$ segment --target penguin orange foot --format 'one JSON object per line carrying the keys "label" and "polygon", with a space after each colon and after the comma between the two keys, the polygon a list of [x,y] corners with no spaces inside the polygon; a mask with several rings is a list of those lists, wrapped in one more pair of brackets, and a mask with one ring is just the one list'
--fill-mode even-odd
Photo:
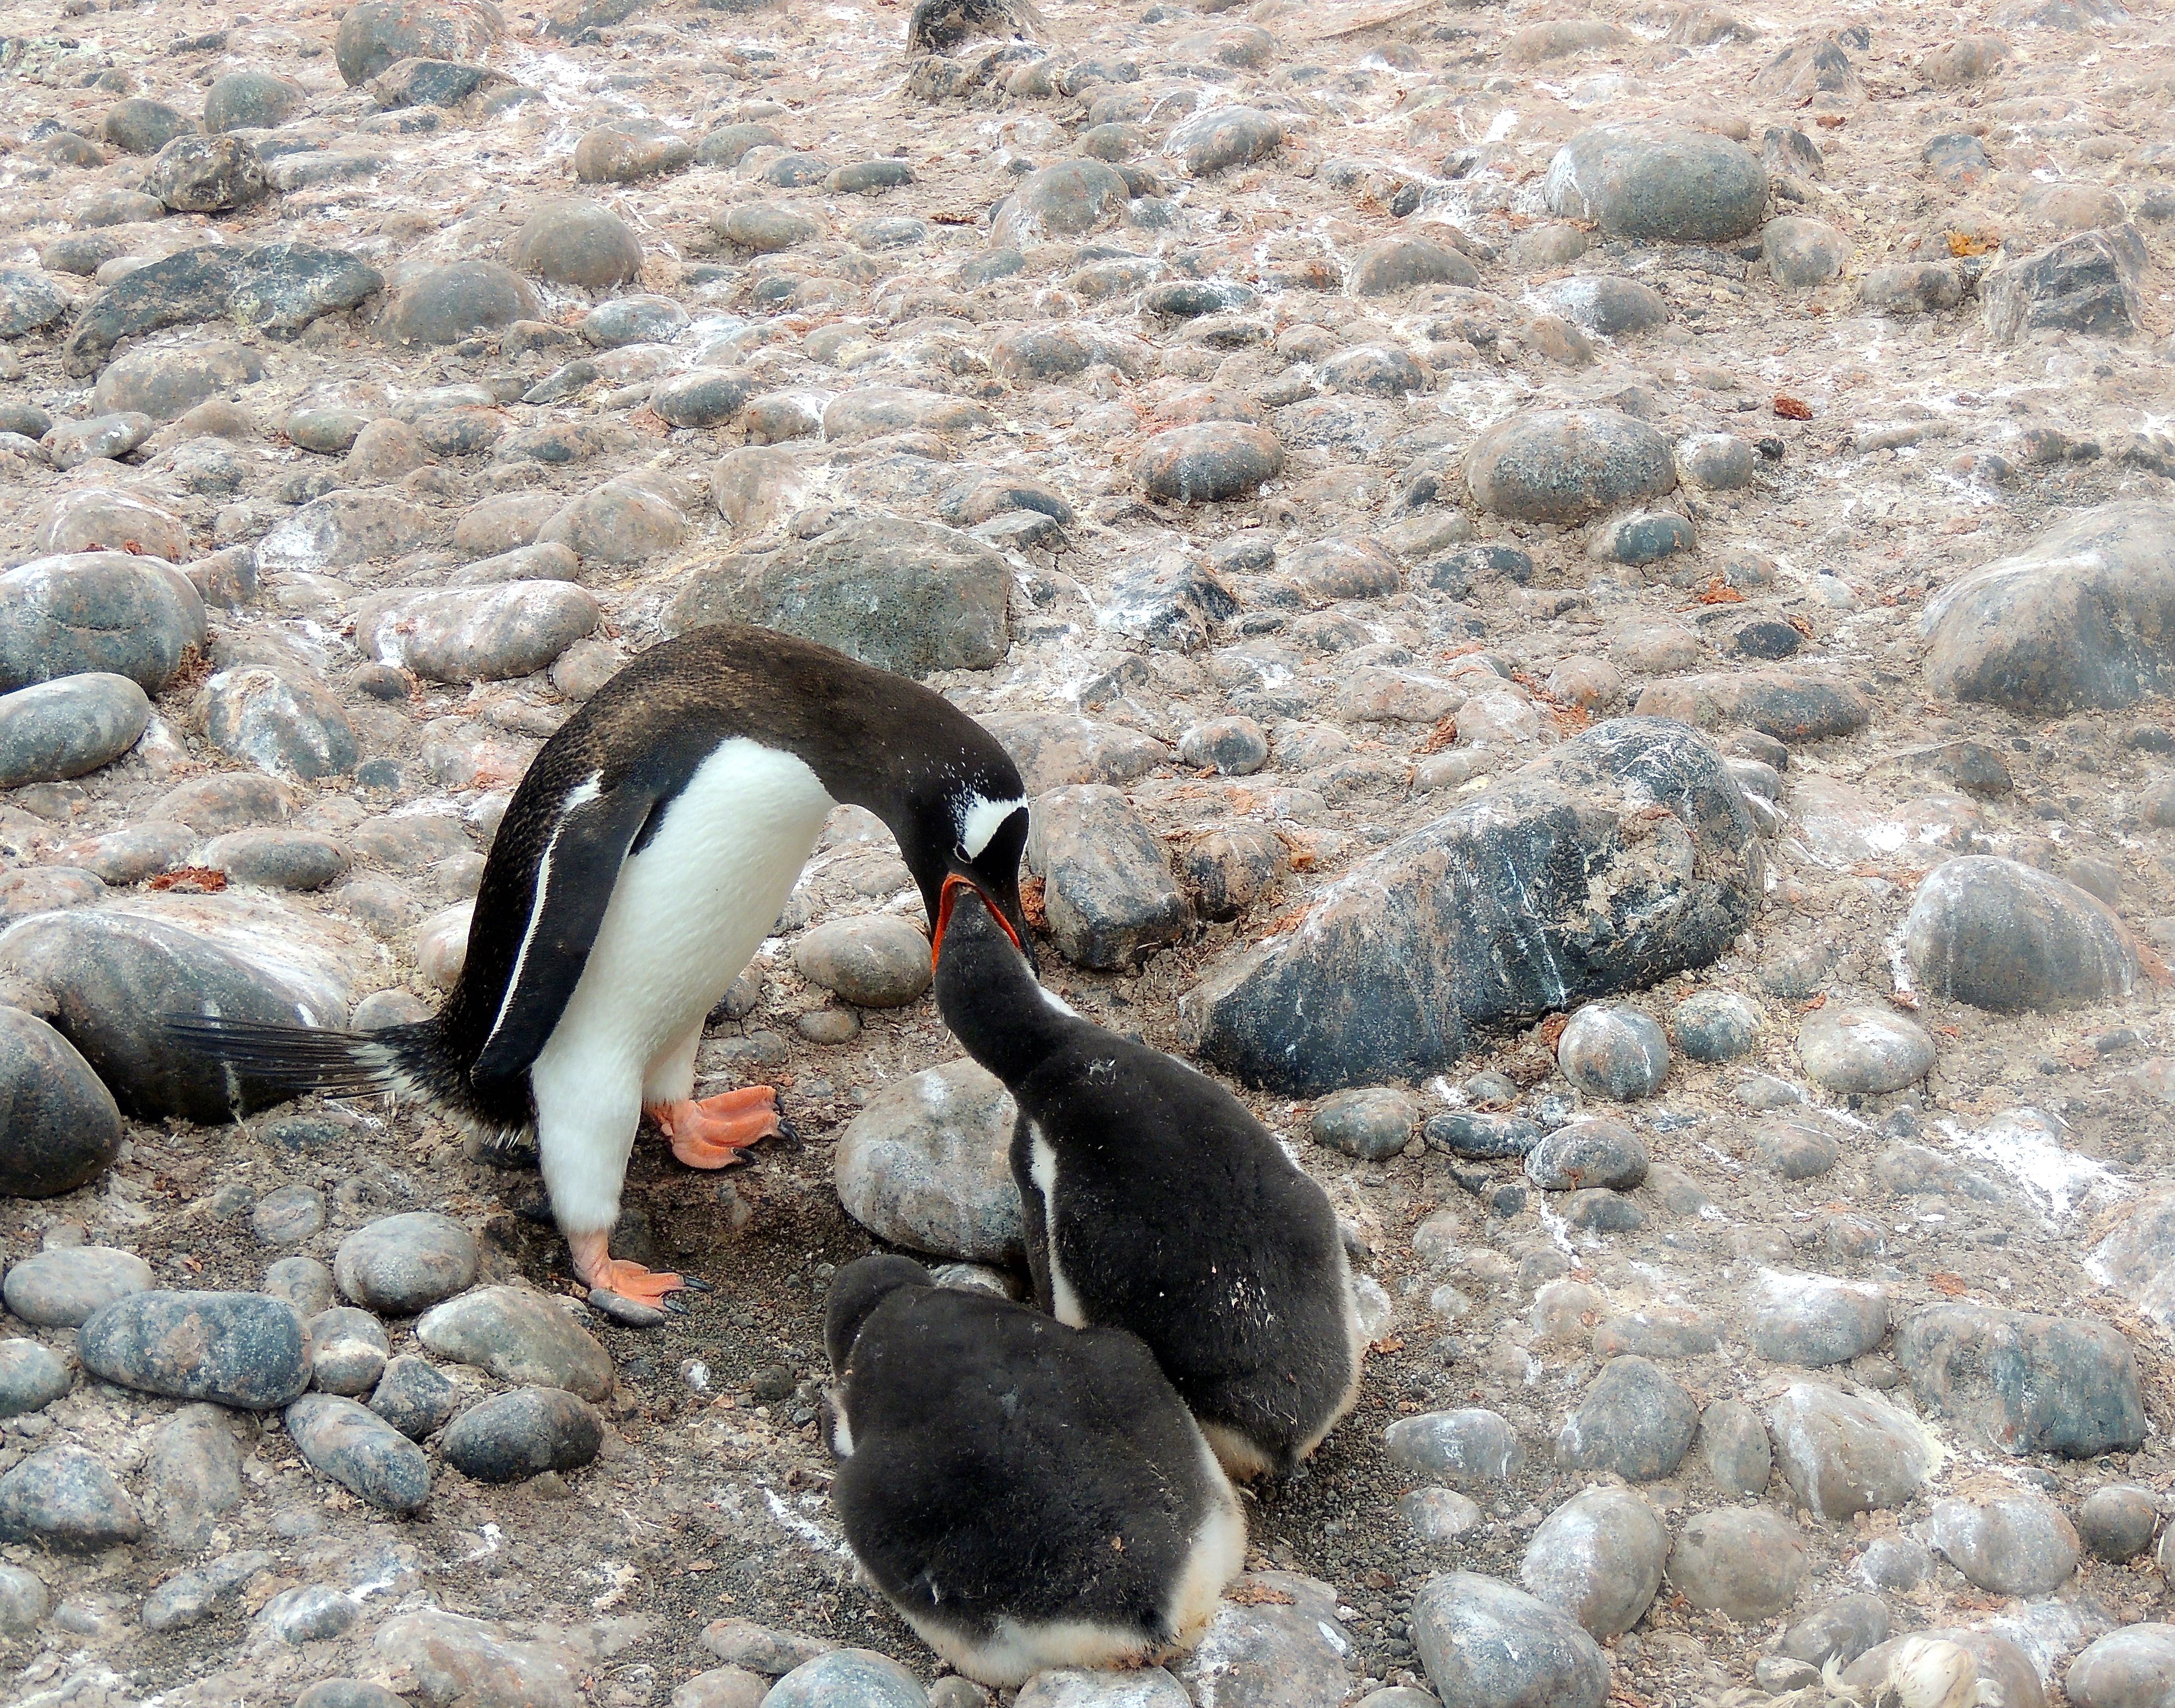
{"label": "penguin orange foot", "polygon": [[740,1161],[740,1150],[781,1131],[775,1089],[760,1085],[698,1100],[681,1100],[647,1106],[645,1111],[669,1139],[675,1158],[691,1168],[715,1170]]}
{"label": "penguin orange foot", "polygon": [[660,1306],[666,1296],[687,1286],[684,1278],[676,1273],[654,1272],[632,1261],[610,1258],[608,1250],[608,1233],[571,1235],[568,1242],[576,1274],[588,1288],[608,1292],[643,1305]]}

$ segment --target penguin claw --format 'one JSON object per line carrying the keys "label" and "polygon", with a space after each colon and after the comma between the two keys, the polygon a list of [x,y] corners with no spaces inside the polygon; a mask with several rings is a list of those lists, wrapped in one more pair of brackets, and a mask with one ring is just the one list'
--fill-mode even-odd
{"label": "penguin claw", "polygon": [[715,1290],[713,1284],[699,1277],[683,1274],[681,1277],[682,1285],[686,1288],[701,1293],[708,1293]]}

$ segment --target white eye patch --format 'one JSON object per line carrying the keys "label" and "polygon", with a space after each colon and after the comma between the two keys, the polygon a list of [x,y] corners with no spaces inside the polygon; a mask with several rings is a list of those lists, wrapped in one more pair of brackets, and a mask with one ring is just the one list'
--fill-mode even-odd
{"label": "white eye patch", "polygon": [[958,838],[961,848],[970,860],[979,859],[1006,821],[1026,805],[1023,800],[1014,798],[991,801],[978,794],[969,794],[961,798],[958,812]]}

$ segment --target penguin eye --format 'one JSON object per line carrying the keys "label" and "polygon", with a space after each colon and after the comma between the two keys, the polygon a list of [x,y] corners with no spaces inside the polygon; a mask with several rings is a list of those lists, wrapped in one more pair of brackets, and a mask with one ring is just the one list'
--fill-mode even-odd
{"label": "penguin eye", "polygon": [[957,864],[963,866],[972,867],[974,859],[968,852],[963,842],[955,843],[953,856]]}

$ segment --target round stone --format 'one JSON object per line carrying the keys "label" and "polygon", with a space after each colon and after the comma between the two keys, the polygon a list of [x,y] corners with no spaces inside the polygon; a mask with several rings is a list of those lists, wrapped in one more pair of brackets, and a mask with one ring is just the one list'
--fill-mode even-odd
{"label": "round stone", "polygon": [[1526,1454],[1507,1420],[1497,1412],[1478,1407],[1417,1415],[1394,1422],[1385,1431],[1385,1448],[1391,1462],[1405,1470],[1440,1478],[1467,1488],[1499,1483],[1516,1477],[1525,1467]]}
{"label": "round stone", "polygon": [[1332,1093],[1318,1105],[1309,1120],[1309,1136],[1316,1143],[1363,1161],[1377,1162],[1398,1154],[1414,1135],[1418,1109],[1411,1094],[1394,1088],[1359,1088]]}
{"label": "round stone", "polygon": [[292,1255],[277,1260],[267,1266],[260,1291],[293,1306],[306,1320],[330,1307],[334,1301],[334,1282],[331,1272],[316,1259],[302,1255]]}
{"label": "round stone", "polygon": [[37,1342],[26,1339],[0,1340],[0,1419],[36,1412],[68,1392],[73,1380],[68,1367],[57,1353]]}
{"label": "round stone", "polygon": [[323,1228],[326,1217],[324,1196],[313,1188],[292,1184],[274,1189],[259,1200],[252,1212],[252,1230],[261,1242],[270,1244],[295,1244],[310,1238]]}
{"label": "round stone", "polygon": [[27,1569],[0,1564],[0,1638],[19,1638],[31,1635],[46,1618],[50,1609],[50,1597],[42,1581]]}
{"label": "round stone", "polygon": [[1744,1308],[1754,1349],[1770,1360],[1814,1368],[1847,1362],[1875,1348],[1886,1336],[1889,1320],[1886,1294],[1877,1286],[1820,1276],[1767,1272],[1746,1297]]}
{"label": "round stone", "polygon": [[1667,1574],[1668,1582],[1696,1608],[1717,1612],[1741,1623],[1765,1619],[1787,1609],[1795,1601],[1807,1577],[1806,1553],[1795,1531],[1776,1515],[1762,1508],[1720,1510],[1697,1514],[1685,1522],[1671,1552]]}
{"label": "round stone", "polygon": [[185,134],[176,138],[160,150],[145,180],[145,187],[167,209],[176,213],[214,213],[236,209],[263,198],[268,187],[263,164],[254,147],[234,136],[202,137]]}
{"label": "round stone", "polygon": [[1592,333],[1611,338],[1635,334],[1665,323],[1670,316],[1667,302],[1653,288],[1614,274],[1594,274],[1563,279],[1535,293],[1539,301],[1565,319]]}
{"label": "round stone", "polygon": [[434,1307],[415,1323],[415,1334],[426,1349],[451,1361],[480,1366],[507,1383],[568,1389],[584,1399],[599,1401],[610,1395],[614,1369],[609,1353],[559,1301],[521,1287],[496,1284],[472,1290]]}
{"label": "round stone", "polygon": [[1470,288],[1479,285],[1479,274],[1473,263],[1458,250],[1418,235],[1397,235],[1375,240],[1359,251],[1348,280],[1348,288],[1356,296],[1386,295],[1424,285],[1444,285]]}
{"label": "round stone", "polygon": [[2077,886],[2020,862],[1989,855],[1970,855],[1943,862],[1923,881],[1904,926],[1904,946],[1915,976],[1937,994],[1999,1013],[2058,1010],[2126,997],[2140,980],[2140,961],[2130,934],[2107,903]]}
{"label": "round stone", "polygon": [[334,1274],[341,1293],[375,1312],[398,1316],[416,1314],[473,1286],[481,1256],[476,1239],[467,1229],[440,1213],[421,1212],[401,1213],[374,1221],[345,1236],[335,1256]]}
{"label": "round stone", "polygon": [[1679,442],[1675,450],[1679,475],[1689,484],[1710,491],[1737,491],[1749,485],[1757,465],[1755,447],[1732,433],[1692,434]]}
{"label": "round stone", "polygon": [[1614,1120],[1598,1120],[1572,1123],[1553,1131],[1525,1156],[1525,1172],[1536,1185],[1551,1191],[1571,1191],[1596,1187],[1630,1190],[1644,1183],[1651,1163],[1646,1146],[1630,1129]]}
{"label": "round stone", "polygon": [[805,979],[861,1006],[895,1007],[916,1000],[929,987],[932,979],[929,940],[915,927],[895,915],[886,914],[833,921],[811,930],[795,945],[795,963]]}
{"label": "round stone", "polygon": [[439,1447],[445,1459],[464,1474],[478,1481],[507,1483],[551,1471],[568,1471],[588,1464],[596,1457],[602,1439],[600,1421],[591,1407],[577,1396],[560,1389],[530,1386],[492,1396],[460,1414],[447,1429]]}
{"label": "round stone", "polygon": [[993,230],[992,247],[1020,247],[1023,239],[1071,236],[1088,230],[1109,215],[1123,209],[1130,196],[1125,179],[1109,165],[1093,160],[1073,160],[1039,169],[1027,176],[999,210]]}
{"label": "round stone", "polygon": [[1180,740],[1180,756],[1186,764],[1229,775],[1250,775],[1266,763],[1270,747],[1261,726],[1250,718],[1234,716],[1207,720],[1187,729]]}
{"label": "round stone", "polygon": [[2075,1524],[2081,1545],[2097,1558],[2116,1564],[2127,1563],[2150,1548],[2158,1515],[2156,1502],[2150,1489],[2134,1484],[2113,1484],[2094,1491],[2079,1507]]}
{"label": "round stone", "polygon": [[248,830],[217,838],[204,846],[203,863],[226,873],[233,882],[299,892],[318,891],[344,876],[350,864],[346,849],[328,837],[309,832]]}
{"label": "round stone", "polygon": [[458,62],[477,62],[503,33],[503,17],[491,0],[360,0],[344,14],[334,45],[334,57],[342,79],[350,87],[367,82],[403,59],[418,58]]}
{"label": "round stone", "polygon": [[204,132],[215,136],[229,131],[274,129],[301,113],[307,103],[307,94],[299,86],[267,72],[245,69],[218,78],[207,93],[202,117]]}
{"label": "round stone", "polygon": [[1923,1078],[1934,1065],[1935,1049],[1931,1038],[1916,1023],[1891,1011],[1831,1001],[1813,1015],[1800,1030],[1798,1041],[1798,1057],[1808,1078],[1826,1090],[1847,1093],[1878,1094],[1897,1091]]}
{"label": "round stone", "polygon": [[123,100],[107,109],[100,122],[100,135],[107,143],[129,155],[155,155],[169,142],[192,131],[193,126],[182,113],[162,102],[139,96]]}
{"label": "round stone", "polygon": [[738,165],[742,157],[753,149],[764,147],[784,149],[786,140],[770,127],[756,122],[725,124],[710,132],[695,150],[695,160],[699,165],[730,170]]}
{"label": "round stone", "polygon": [[1607,1640],[1630,1629],[1646,1611],[1661,1584],[1670,1548],[1668,1532],[1650,1503],[1628,1488],[1603,1488],[1587,1490],[1559,1505],[1532,1534],[1521,1563],[1521,1579],[1535,1596],[1568,1613],[1596,1639]]}
{"label": "round stone", "polygon": [[380,1379],[388,1359],[389,1345],[382,1327],[371,1313],[353,1306],[334,1306],[312,1315],[306,1325],[312,1345],[312,1385],[321,1392],[358,1396],[370,1392]]}
{"label": "round stone", "polygon": [[1930,1552],[1923,1544],[1906,1537],[1882,1537],[1869,1543],[1858,1564],[1858,1576],[1874,1588],[1905,1594],[1925,1582],[1932,1573],[1934,1564]]}
{"label": "round stone", "polygon": [[1559,1038],[1557,1049],[1558,1065],[1572,1084],[1588,1095],[1623,1102],[1643,1099],[1658,1091],[1669,1067],[1669,1052],[1666,1037],[1659,1023],[1641,1011],[1627,1006],[1592,1003],[1573,1013]]}
{"label": "round stone", "polygon": [[1762,253],[1771,279],[1779,285],[1790,289],[1809,289],[1840,277],[1852,253],[1849,241],[1837,228],[1822,220],[1798,216],[1783,216],[1768,221],[1762,232]]}
{"label": "round stone", "polygon": [[2166,1708],[2168,1680],[2175,1676],[2175,1623],[2135,1624],[2098,1637],[2071,1662],[2063,1681],[2070,1708]]}
{"label": "round stone", "polygon": [[1699,1407],[1688,1391],[1646,1358],[1628,1354],[1610,1360],[1558,1436],[1557,1463],[1570,1470],[1609,1470],[1630,1482],[1649,1481],[1672,1474],[1688,1452],[1699,1422]]}
{"label": "round stone", "polygon": [[604,127],[584,134],[576,144],[572,160],[578,180],[586,183],[626,183],[679,170],[693,159],[693,147],[683,137],[661,126],[654,128],[627,123]]}
{"label": "round stone", "polygon": [[1760,155],[1713,132],[1667,127],[1642,129],[1608,127],[1582,133],[1557,151],[1541,187],[1549,209],[1562,218],[1594,220],[1608,236],[1677,243],[1720,243],[1742,237],[1759,228],[1767,207],[1767,171]]}
{"label": "round stone", "polygon": [[386,1362],[369,1400],[369,1409],[410,1439],[419,1442],[445,1425],[453,1414],[462,1394],[453,1381],[426,1360],[413,1355],[402,1355]]}
{"label": "round stone", "polygon": [[738,415],[751,396],[751,386],[747,377],[736,372],[701,369],[660,382],[651,393],[650,408],[672,426],[698,429],[723,426]]}
{"label": "round stone", "polygon": [[79,1334],[79,1353],[86,1371],[111,1382],[140,1391],[260,1411],[283,1406],[303,1391],[310,1376],[302,1320],[287,1303],[252,1293],[142,1291],[131,1293],[102,1305],[83,1323]]}
{"label": "round stone", "polygon": [[354,1626],[361,1611],[354,1595],[333,1586],[320,1584],[292,1587],[273,1597],[258,1615],[265,1631],[282,1641],[294,1645],[334,1639]]}
{"label": "round stone", "polygon": [[1780,1643],[1781,1655],[1820,1669],[1831,1661],[1845,1667],[1888,1638],[1890,1618],[1885,1603],[1878,1596],[1859,1593],[1841,1597],[1791,1626]]}
{"label": "round stone", "polygon": [[2000,1596],[2034,1597],[2050,1593],[2068,1580],[2079,1561],[2079,1538],[2068,1517],[2057,1507],[2038,1494],[2021,1490],[1981,1499],[1944,1499],[1934,1504],[1927,1536],[1934,1549],[1947,1559],[1975,1586]]}
{"label": "round stone", "polygon": [[1506,1708],[1506,1705],[1547,1705],[1547,1708],[1603,1708],[1609,1689],[1609,1667],[1605,1653],[1590,1635],[1556,1607],[1491,1577],[1461,1570],[1432,1579],[1414,1596],[1411,1637],[1443,1708]]}
{"label": "round stone", "polygon": [[1135,463],[1135,477],[1150,498],[1189,504],[1226,501],[1250,496],[1283,471],[1284,455],[1281,442],[1268,429],[1234,421],[1214,421],[1165,431],[1150,439]]}
{"label": "round stone", "polygon": [[1766,1429],[1755,1409],[1739,1399],[1721,1399],[1710,1403],[1700,1416],[1699,1441],[1702,1461],[1718,1491],[1728,1495],[1759,1495],[1765,1490],[1772,1472],[1772,1451]]}
{"label": "round stone", "polygon": [[154,1277],[149,1266],[132,1254],[104,1246],[51,1247],[10,1266],[0,1291],[8,1311],[25,1323],[45,1327],[77,1326],[111,1300],[151,1288]]}
{"label": "round stone", "polygon": [[887,1241],[934,1255],[987,1262],[1009,1261],[1018,1254],[1023,1236],[1021,1205],[1006,1158],[1017,1109],[1001,1082],[969,1060],[918,1073],[876,1093],[839,1136],[834,1152],[835,1180],[842,1205],[854,1219]]}
{"label": "round stone", "polygon": [[1914,1416],[1879,1401],[1810,1383],[1796,1383],[1771,1402],[1767,1419],[1779,1466],[1798,1504],[1829,1520],[1847,1520],[1860,1512],[1903,1507],[1920,1492],[1933,1471],[1932,1449],[1923,1427]]}
{"label": "round stone", "polygon": [[379,325],[388,341],[405,344],[443,345],[454,344],[480,333],[502,330],[518,320],[538,318],[542,306],[528,283],[502,264],[484,261],[465,261],[426,268],[399,283]]}
{"label": "round stone", "polygon": [[575,285],[592,292],[621,285],[642,270],[642,241],[621,217],[603,204],[577,200],[556,200],[536,208],[506,254],[512,264],[557,285]]}
{"label": "round stone", "polygon": [[1526,411],[1497,423],[1479,435],[1466,460],[1467,481],[1475,499],[1484,509],[1519,521],[1575,522],[1604,509],[1665,495],[1676,485],[1674,455],[1668,439],[1643,422],[1614,410]]}
{"label": "round stone", "polygon": [[[45,1021],[19,1009],[0,1005],[0,1196],[41,1199],[76,1190],[97,1178],[114,1161],[123,1136],[120,1112],[109,1090],[72,1044]],[[0,698],[0,718],[4,718],[6,700]]]}
{"label": "round stone", "polygon": [[1749,1053],[1758,1036],[1760,1011],[1748,999],[1734,992],[1711,991],[1696,993],[1679,1004],[1671,1018],[1678,1045],[1690,1060],[1705,1062],[1722,1062],[1736,1060]]}
{"label": "round stone", "polygon": [[1453,1490],[1435,1486],[1414,1489],[1400,1497],[1397,1509],[1421,1541],[1435,1546],[1448,1546],[1478,1529],[1486,1521],[1478,1504]]}
{"label": "round stone", "polygon": [[1800,1180],[1816,1178],[1834,1168],[1841,1159],[1841,1143],[1831,1132],[1795,1122],[1762,1128],[1753,1138],[1754,1153],[1763,1166],[1786,1180]]}
{"label": "round stone", "polygon": [[0,574],[0,694],[80,673],[111,673],[127,677],[152,695],[162,691],[192,648],[201,648],[205,637],[204,607],[194,588],[170,566],[120,550],[96,550],[39,558]]}
{"label": "round stone", "polygon": [[685,309],[672,298],[654,296],[637,296],[616,299],[597,306],[583,317],[578,329],[586,341],[602,349],[612,349],[634,343],[669,341],[687,328],[690,319]]}
{"label": "round stone", "polygon": [[101,1461],[80,1446],[62,1442],[27,1457],[0,1478],[0,1542],[39,1542],[57,1552],[85,1553],[134,1542],[142,1535],[142,1519],[134,1502]]}

